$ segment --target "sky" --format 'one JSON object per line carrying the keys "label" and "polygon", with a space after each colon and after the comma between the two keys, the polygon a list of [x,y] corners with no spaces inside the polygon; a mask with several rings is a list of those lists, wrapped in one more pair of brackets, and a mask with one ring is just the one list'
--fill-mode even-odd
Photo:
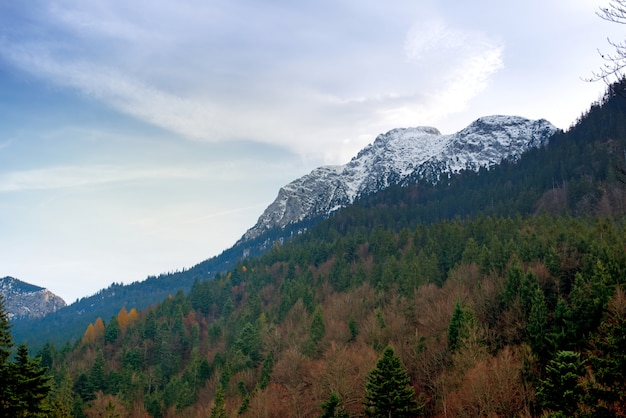
{"label": "sky", "polygon": [[445,134],[457,132],[481,116],[500,114],[546,119],[565,130],[603,94],[606,85],[583,81],[603,64],[599,52],[613,52],[606,39],[623,40],[623,26],[601,20],[596,14],[608,1],[565,0],[510,2],[495,1],[374,0],[260,1],[244,0],[93,0],[20,1],[0,0],[0,277],[9,276],[49,289],[70,303],[112,284],[144,280],[147,276],[185,269],[232,247],[275,198],[280,187],[322,165],[345,163],[379,134],[398,127],[433,126]]}

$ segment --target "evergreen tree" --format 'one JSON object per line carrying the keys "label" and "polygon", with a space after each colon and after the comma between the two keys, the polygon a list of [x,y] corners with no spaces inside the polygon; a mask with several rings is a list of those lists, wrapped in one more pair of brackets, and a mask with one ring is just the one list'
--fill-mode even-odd
{"label": "evergreen tree", "polygon": [[626,404],[626,382],[624,378],[626,374],[626,353],[624,349],[626,345],[626,295],[619,285],[610,304],[609,309],[603,322],[591,339],[588,351],[588,363],[595,379],[595,386],[594,390],[597,399],[594,399],[596,405],[590,404],[598,415],[599,404],[603,404],[617,416]]}
{"label": "evergreen tree", "polygon": [[458,300],[455,305],[451,320],[448,329],[448,349],[453,352],[461,348],[462,340],[467,337],[468,331],[467,327],[468,315]]}
{"label": "evergreen tree", "polygon": [[10,331],[11,327],[9,321],[8,315],[4,309],[4,300],[0,294],[0,417],[19,417],[36,416],[44,411],[43,401],[50,391],[49,378],[45,376],[47,369],[40,366],[40,359],[30,359],[26,345],[19,345],[17,352],[15,362],[8,362],[12,353],[13,339]]}
{"label": "evergreen tree", "polygon": [[339,407],[340,401],[338,396],[334,391],[330,395],[328,400],[322,404],[323,412],[320,418],[350,418],[343,408]]}
{"label": "evergreen tree", "polygon": [[226,418],[227,416],[225,408],[225,399],[223,387],[220,385],[217,390],[215,395],[214,404],[211,409],[211,413],[210,418]]}
{"label": "evergreen tree", "polygon": [[19,409],[15,417],[26,417],[35,415],[46,412],[42,402],[47,396],[50,390],[49,378],[46,374],[47,369],[40,366],[40,358],[31,359],[26,346],[22,344],[17,348],[16,361],[13,366],[15,377],[15,392],[17,396]]}
{"label": "evergreen tree", "polygon": [[101,391],[106,392],[107,387],[106,370],[106,366],[102,351],[100,349],[97,353],[94,363],[90,371],[89,376],[89,386],[92,392]]}
{"label": "evergreen tree", "polygon": [[584,394],[583,389],[579,383],[579,379],[584,375],[585,371],[579,353],[571,351],[559,351],[546,367],[545,378],[540,381],[539,387],[537,393],[537,397],[541,405],[555,412],[570,417],[574,415]]}
{"label": "evergreen tree", "polygon": [[310,329],[309,340],[305,351],[307,355],[314,355],[316,351],[318,344],[324,336],[326,331],[322,310],[319,304],[315,309],[312,319]]}
{"label": "evergreen tree", "polygon": [[256,327],[248,321],[243,328],[235,344],[237,348],[239,348],[243,354],[249,356],[251,361],[255,364],[262,360],[261,352],[263,343]]}
{"label": "evergreen tree", "polygon": [[417,416],[421,409],[417,407],[417,404],[414,397],[414,389],[410,384],[410,380],[407,372],[402,365],[399,357],[396,356],[392,347],[388,346],[384,351],[382,356],[378,361],[375,369],[370,372],[366,386],[367,391],[365,396],[366,400],[364,404],[366,415],[370,417],[390,418],[411,417]]}
{"label": "evergreen tree", "polygon": [[515,258],[513,262],[506,275],[507,280],[505,285],[504,294],[504,301],[508,308],[512,304],[514,300],[519,294],[524,278],[524,272],[521,265],[519,259]]}
{"label": "evergreen tree", "polygon": [[538,286],[534,292],[531,303],[527,326],[526,327],[530,344],[534,352],[538,354],[540,357],[544,356],[546,345],[546,334],[548,322],[548,310],[543,292]]}
{"label": "evergreen tree", "polygon": [[272,371],[273,371],[274,362],[274,358],[272,352],[269,352],[263,362],[263,366],[261,372],[260,378],[258,383],[258,387],[262,390],[266,388],[269,385]]}
{"label": "evergreen tree", "polygon": [[110,344],[115,343],[121,331],[119,323],[117,317],[112,317],[109,323],[106,327],[104,333],[104,339],[105,343]]}

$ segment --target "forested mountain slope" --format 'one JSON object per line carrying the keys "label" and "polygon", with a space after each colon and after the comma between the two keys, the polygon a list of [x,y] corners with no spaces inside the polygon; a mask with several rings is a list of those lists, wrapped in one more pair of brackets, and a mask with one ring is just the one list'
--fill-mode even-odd
{"label": "forested mountain slope", "polygon": [[16,320],[14,330],[17,340],[36,345],[45,340],[53,340],[58,343],[77,337],[85,326],[96,318],[113,316],[122,305],[142,309],[179,290],[188,291],[195,280],[211,279],[217,272],[225,272],[243,256],[259,255],[271,249],[274,243],[290,239],[342,207],[352,204],[356,198],[365,197],[396,184],[406,185],[421,181],[433,186],[441,178],[460,171],[494,167],[503,160],[517,161],[523,153],[546,144],[557,129],[545,120],[529,120],[521,117],[491,116],[478,119],[460,132],[450,135],[442,135],[434,128],[418,128],[396,129],[380,136],[345,166],[322,167],[282,188],[277,199],[261,216],[258,223],[247,232],[241,240],[228,250],[187,270],[161,275],[127,285],[114,284],[92,296],[86,297],[47,317],[39,320],[27,318]]}
{"label": "forested mountain slope", "polygon": [[475,173],[460,173],[435,186],[421,183],[390,189],[365,199],[310,228],[308,232],[258,258],[243,259],[225,274],[195,283],[189,293],[180,292],[141,312],[122,309],[114,316],[93,321],[76,344],[62,348],[47,344],[41,354],[56,382],[48,401],[52,409],[81,417],[106,413],[136,417],[257,416],[361,416],[381,400],[371,388],[373,374],[391,347],[399,360],[396,370],[407,372],[415,408],[424,416],[587,416],[625,416],[626,381],[624,377],[626,330],[626,251],[625,190],[621,171],[626,143],[626,102],[620,86],[612,86],[603,102],[594,105],[573,128],[518,161]]}
{"label": "forested mountain slope", "polygon": [[339,209],[351,205],[356,199],[374,194],[393,185],[405,185],[422,181],[429,184],[437,184],[441,179],[464,170],[471,171],[491,168],[504,160],[517,161],[521,155],[530,149],[544,146],[558,130],[546,120],[530,120],[520,117],[496,115],[479,118],[461,131],[448,135],[443,135],[433,127],[399,128],[378,136],[373,143],[361,150],[351,161],[344,165],[321,167],[281,188],[276,199],[263,213],[256,224],[245,233],[240,242],[255,238],[270,229],[281,228],[305,220],[328,216]]}

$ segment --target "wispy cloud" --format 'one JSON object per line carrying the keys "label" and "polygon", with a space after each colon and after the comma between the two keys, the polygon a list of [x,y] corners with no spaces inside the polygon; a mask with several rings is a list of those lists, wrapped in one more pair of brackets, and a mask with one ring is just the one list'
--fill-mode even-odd
{"label": "wispy cloud", "polygon": [[449,27],[439,19],[425,22],[418,22],[408,31],[404,47],[407,61],[421,67],[428,66],[437,69],[435,81],[435,89],[431,90],[431,99],[428,103],[428,107],[421,110],[429,118],[437,120],[449,114],[462,111],[473,98],[486,88],[489,78],[496,72],[504,67],[503,56],[504,47],[501,42],[491,38],[482,32],[456,29]]}
{"label": "wispy cloud", "polygon": [[[35,35],[0,41],[0,54],[19,68],[56,85],[72,89],[128,115],[193,140],[220,141],[242,138],[282,146],[304,155],[322,155],[330,163],[345,161],[379,132],[396,127],[422,123],[433,124],[450,113],[461,109],[484,88],[491,75],[502,67],[502,47],[483,33],[451,28],[438,21],[410,25],[403,13],[413,8],[408,3],[395,5],[393,13],[402,17],[405,27],[390,26],[378,36],[359,27],[342,24],[358,11],[362,15],[371,9],[352,5],[339,6],[328,4],[327,21],[315,20],[288,5],[277,6],[260,21],[253,16],[258,8],[248,3],[235,8],[221,3],[210,7],[194,2],[175,10],[159,3],[139,9],[116,2],[92,6],[65,0],[46,10],[48,15],[39,19],[65,35],[53,41]],[[161,27],[148,24],[155,16],[161,18]],[[219,16],[227,18],[231,25],[220,23]],[[323,29],[331,33],[314,36]],[[375,22],[375,15],[366,18]]]}
{"label": "wispy cloud", "polygon": [[198,178],[206,174],[200,170],[173,168],[147,168],[125,167],[106,165],[97,165],[95,166],[65,166],[8,172],[0,174],[0,192],[14,192],[28,190],[39,190],[84,187],[112,183],[117,183],[144,180]]}

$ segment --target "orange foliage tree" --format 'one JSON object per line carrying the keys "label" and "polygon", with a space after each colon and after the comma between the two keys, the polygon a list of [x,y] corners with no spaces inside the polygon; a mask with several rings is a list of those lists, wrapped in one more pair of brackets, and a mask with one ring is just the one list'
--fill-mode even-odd
{"label": "orange foliage tree", "polygon": [[105,326],[104,323],[100,317],[98,317],[94,324],[89,324],[83,336],[83,343],[90,343],[95,341],[99,338],[103,337],[104,335]]}

